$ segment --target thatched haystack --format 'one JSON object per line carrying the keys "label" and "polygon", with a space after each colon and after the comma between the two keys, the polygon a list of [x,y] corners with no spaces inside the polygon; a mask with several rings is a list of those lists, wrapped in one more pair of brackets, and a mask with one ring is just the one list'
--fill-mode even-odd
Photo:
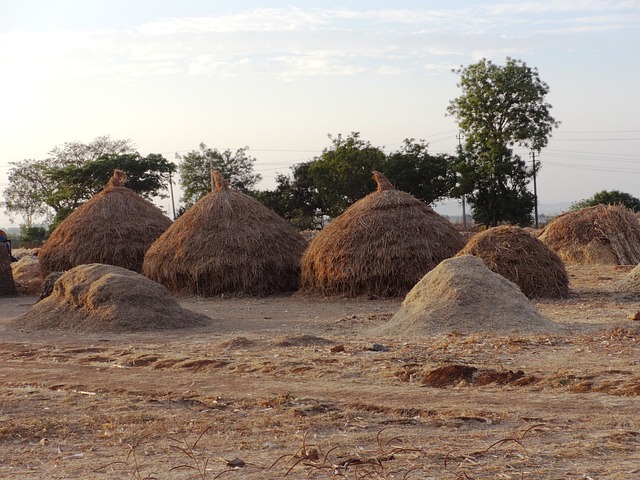
{"label": "thatched haystack", "polygon": [[500,275],[490,271],[482,260],[470,255],[466,255],[445,260],[423,277],[407,295],[400,308],[387,324],[377,328],[375,334],[391,334],[400,336],[425,335],[453,332],[463,333],[516,331],[520,332],[551,331],[555,329],[555,324],[542,315],[516,285]]}
{"label": "thatched haystack", "polygon": [[22,295],[36,295],[40,293],[43,281],[40,275],[40,268],[38,259],[36,256],[28,255],[20,257],[18,261],[11,264],[11,268],[18,293]]}
{"label": "thatched haystack", "polygon": [[377,190],[356,202],[326,227],[312,240],[304,254],[301,263],[301,292],[329,296],[355,297],[361,295],[391,297],[404,295],[429,271],[444,259],[452,256],[464,246],[464,239],[451,223],[424,203],[407,193],[396,190],[382,174],[374,171],[374,177],[378,185]]}
{"label": "thatched haystack", "polygon": [[523,293],[530,298],[566,298],[569,294],[569,279],[563,263],[553,251],[543,243],[524,229],[516,226],[498,226],[479,233],[472,237],[458,255],[472,255],[483,260],[490,270],[501,275],[519,286]]}
{"label": "thatched haystack", "polygon": [[101,332],[120,333],[140,331],[184,328],[208,325],[211,319],[182,308],[164,287],[135,272],[116,266],[100,264],[88,264],[76,267],[64,273],[55,283],[51,294],[37,303],[25,314],[11,322],[12,327],[30,330],[60,330],[82,332]]}
{"label": "thatched haystack", "polygon": [[215,296],[223,294],[264,296],[277,293],[295,291],[298,287],[300,258],[307,242],[290,224],[255,199],[231,188],[219,172],[212,173],[216,188],[200,200],[177,220],[149,249],[144,260],[143,273],[153,280],[164,285],[174,293],[190,295]]}
{"label": "thatched haystack", "polygon": [[548,246],[557,253],[566,264],[607,264],[634,265],[640,263],[640,224],[632,211],[621,205],[598,205],[576,211],[565,213],[553,219],[545,228],[539,238]]}
{"label": "thatched haystack", "polygon": [[0,243],[0,296],[7,296],[16,295],[17,291],[12,272],[11,262],[11,258],[7,249],[4,244]]}
{"label": "thatched haystack", "polygon": [[109,264],[141,272],[144,255],[148,247],[173,223],[158,208],[138,194],[123,186],[127,176],[117,169],[105,188],[71,213],[53,232],[39,252],[39,259],[42,278],[52,271],[65,271],[82,264],[93,263]]}

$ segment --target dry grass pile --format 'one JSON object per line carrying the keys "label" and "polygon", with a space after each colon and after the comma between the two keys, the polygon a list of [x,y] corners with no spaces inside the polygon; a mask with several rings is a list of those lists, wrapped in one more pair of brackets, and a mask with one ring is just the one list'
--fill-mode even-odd
{"label": "dry grass pile", "polygon": [[545,228],[539,238],[547,245],[558,254],[563,261],[568,264],[607,264],[634,265],[640,263],[640,223],[632,211],[621,205],[599,205],[563,214],[553,219]]}
{"label": "dry grass pile", "polygon": [[549,247],[520,227],[514,226],[500,226],[483,231],[473,236],[457,255],[472,255],[482,259],[490,270],[501,275],[519,286],[523,293],[530,298],[566,298],[569,294],[569,279],[563,263],[558,256]]}
{"label": "dry grass pile", "polygon": [[82,264],[95,263],[109,264],[141,272],[144,254],[153,241],[171,225],[171,220],[163,214],[161,210],[135,192],[123,186],[126,176],[118,169],[105,188],[71,213],[52,233],[38,253],[42,278],[52,271],[65,271]]}
{"label": "dry grass pile", "polygon": [[228,187],[228,183],[219,172],[212,172],[216,187],[180,217],[149,249],[144,260],[143,273],[153,280],[164,285],[174,293],[190,295],[215,296],[223,294],[264,296],[277,293],[295,291],[298,287],[300,258],[306,246],[306,241],[290,224],[252,197]]}
{"label": "dry grass pile", "polygon": [[11,259],[8,251],[4,244],[0,244],[0,296],[7,296],[16,295],[17,291],[12,272]]}
{"label": "dry grass pile", "polygon": [[450,332],[466,333],[475,332],[497,332],[516,331],[520,332],[551,331],[556,329],[555,324],[542,315],[516,285],[503,277],[489,270],[481,259],[468,255],[445,260],[426,275],[406,296],[400,308],[388,323],[376,329],[376,333],[403,336],[436,334]]}
{"label": "dry grass pile", "polygon": [[635,267],[623,278],[614,284],[614,291],[624,293],[636,293],[640,294],[640,264]]}
{"label": "dry grass pile", "polygon": [[40,269],[38,257],[33,256],[21,256],[18,261],[11,264],[13,276],[18,293],[24,295],[35,295],[40,293],[42,286],[42,278],[40,275]]}
{"label": "dry grass pile", "polygon": [[311,241],[301,261],[301,292],[329,296],[355,297],[362,295],[389,297],[404,295],[430,270],[443,260],[456,254],[464,245],[464,239],[451,223],[424,203],[407,193],[396,190],[382,174],[375,172],[374,177],[379,186],[377,190],[356,202],[326,227]]}
{"label": "dry grass pile", "polygon": [[206,317],[182,308],[164,287],[135,272],[116,266],[100,264],[89,264],[76,267],[64,273],[55,283],[51,295],[38,302],[24,315],[12,321],[11,325],[16,328],[38,330],[61,330],[81,332],[101,332],[120,333],[140,331],[185,328],[208,325],[211,321]]}

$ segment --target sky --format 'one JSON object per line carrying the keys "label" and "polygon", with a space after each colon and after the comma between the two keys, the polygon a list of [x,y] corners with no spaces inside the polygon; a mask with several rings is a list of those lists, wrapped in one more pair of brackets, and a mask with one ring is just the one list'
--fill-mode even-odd
{"label": "sky", "polygon": [[[389,152],[398,150],[406,137],[428,141],[430,153],[455,153],[458,131],[455,118],[446,115],[447,105],[461,93],[454,70],[485,58],[502,65],[509,56],[537,68],[540,79],[548,84],[551,113],[561,124],[539,156],[542,166],[536,181],[540,205],[578,201],[602,190],[620,190],[640,198],[640,0],[404,1],[332,1],[100,0],[0,0],[0,191],[7,187],[10,164],[26,159],[45,159],[53,148],[68,142],[88,143],[100,136],[133,140],[140,154],[161,153],[169,160],[205,145],[222,150],[249,147],[248,154],[256,158],[255,171],[264,177],[258,188],[273,189],[277,173],[289,174],[292,165],[313,159],[332,144],[328,135],[359,133],[362,139]],[[12,225],[0,207],[0,228]],[[528,151],[517,151],[523,158],[530,159]]]}

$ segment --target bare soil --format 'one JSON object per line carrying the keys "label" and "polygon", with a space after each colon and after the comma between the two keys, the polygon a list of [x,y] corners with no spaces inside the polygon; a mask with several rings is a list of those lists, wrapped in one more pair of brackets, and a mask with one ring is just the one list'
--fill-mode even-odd
{"label": "bare soil", "polygon": [[380,338],[369,332],[390,319],[402,300],[335,300],[299,297],[181,299],[180,305],[213,318],[209,328],[129,334],[84,334],[11,330],[6,324],[29,309],[36,297],[0,298],[0,478],[33,479],[181,479],[376,478],[419,479],[621,479],[640,478],[640,322],[630,318],[640,311],[640,295],[614,293],[613,284],[625,276],[633,267],[585,266],[570,268],[571,298],[534,302],[541,312],[564,328],[536,334],[466,334],[459,332],[410,338],[390,335]]}

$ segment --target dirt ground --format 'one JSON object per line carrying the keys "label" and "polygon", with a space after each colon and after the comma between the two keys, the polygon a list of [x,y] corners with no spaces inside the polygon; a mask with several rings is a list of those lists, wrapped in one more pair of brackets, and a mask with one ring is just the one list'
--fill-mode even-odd
{"label": "dirt ground", "polygon": [[36,297],[0,298],[0,478],[7,479],[278,479],[282,478],[413,479],[640,479],[640,322],[629,318],[640,311],[640,295],[614,294],[611,285],[629,272],[631,267],[569,267],[572,293],[570,299],[535,302],[539,310],[563,328],[543,334],[450,334],[409,338],[401,336],[379,338],[369,332],[396,312],[402,300],[331,300],[300,297],[181,299],[182,306],[211,316],[212,326],[195,330],[113,335],[17,331],[7,328],[8,322],[30,308]]}

